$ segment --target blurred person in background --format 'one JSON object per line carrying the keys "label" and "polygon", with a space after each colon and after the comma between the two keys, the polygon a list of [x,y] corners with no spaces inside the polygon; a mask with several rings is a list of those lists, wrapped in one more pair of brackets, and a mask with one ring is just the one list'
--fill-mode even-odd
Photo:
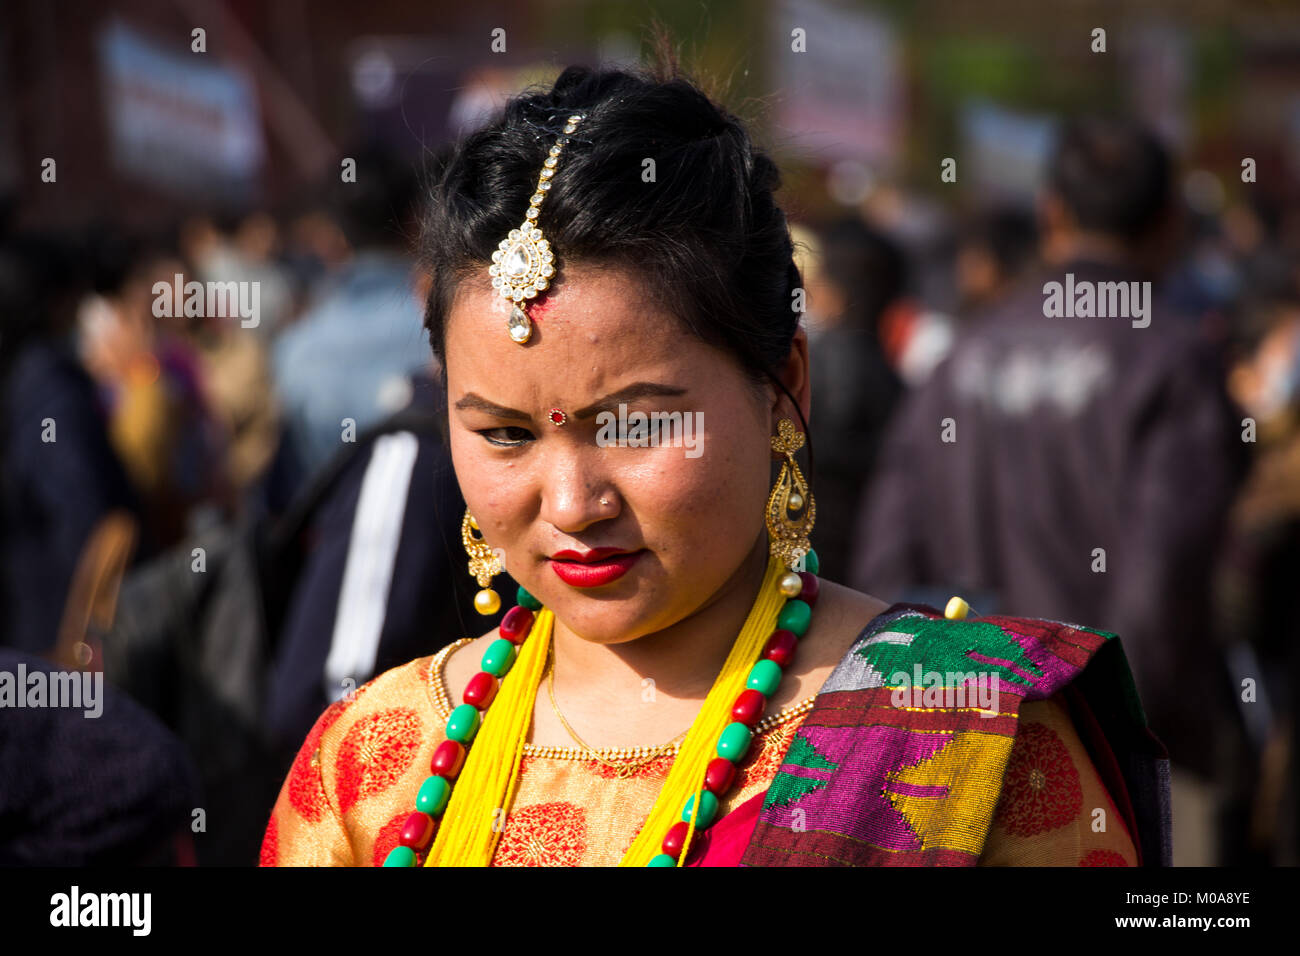
{"label": "blurred person in background", "polygon": [[[107,683],[100,688],[93,707],[26,707],[6,709],[0,741],[0,866],[113,866],[120,867],[193,865],[197,861],[192,828],[194,808],[205,806],[193,763],[177,737],[144,708]],[[57,672],[47,660],[0,648],[0,672],[34,674],[41,671],[51,683]]]}
{"label": "blurred person in background", "polygon": [[[245,327],[237,293],[217,304],[216,313],[176,320],[199,365],[202,392],[209,411],[222,430],[227,450],[224,457],[225,479],[236,507],[246,507],[248,492],[270,467],[281,440],[279,405],[274,390],[263,325],[269,317],[264,297],[268,287],[264,282],[259,286],[257,326]],[[197,263],[192,278],[202,283],[252,281],[239,279],[241,267],[233,250],[207,217],[197,216],[185,221],[181,230],[182,251],[189,262]]]}
{"label": "blurred person in background", "polygon": [[280,414],[266,351],[253,329],[242,329],[237,318],[217,316],[205,318],[194,329],[191,339],[200,365],[203,396],[212,416],[222,429],[226,447],[224,459],[224,480],[237,507],[242,505],[246,494],[262,477],[272,462],[280,440]]}
{"label": "blurred person in background", "polygon": [[1300,632],[1293,610],[1294,583],[1300,576],[1300,296],[1290,276],[1274,274],[1272,284],[1256,288],[1235,327],[1233,365],[1228,379],[1231,393],[1244,411],[1243,433],[1254,440],[1255,462],[1232,511],[1230,533],[1216,581],[1216,607],[1220,630],[1236,671],[1255,680],[1254,693],[1238,697],[1248,740],[1239,772],[1241,812],[1228,820],[1239,828],[1228,845],[1232,852],[1225,863],[1295,865],[1300,859],[1297,822],[1297,729],[1296,686],[1300,686]]}
{"label": "blurred person in background", "polygon": [[1034,261],[1037,250],[1037,231],[1032,215],[1014,207],[994,207],[977,213],[963,230],[958,242],[955,265],[955,282],[961,313],[967,313],[987,307],[1012,291],[1022,278],[1025,270]]}
{"label": "blurred person in background", "polygon": [[1234,716],[1227,670],[1210,634],[1211,573],[1229,503],[1246,465],[1237,414],[1225,393],[1221,358],[1158,298],[1148,303],[1150,327],[1134,328],[1128,317],[1046,317],[1047,281],[1125,282],[1155,280],[1168,257],[1175,219],[1170,158],[1152,134],[1126,122],[1097,118],[1067,122],[1055,148],[1041,210],[1043,270],[962,327],[952,354],[893,422],[864,514],[852,583],[899,600],[926,588],[979,595],[970,602],[979,610],[1087,621],[1121,634],[1153,731],[1166,743],[1175,768],[1176,862],[1211,863],[1211,781],[1223,776]]}
{"label": "blurred person in background", "polygon": [[811,424],[819,495],[829,513],[847,516],[845,521],[826,522],[817,529],[814,543],[829,568],[847,569],[861,490],[871,474],[881,436],[903,386],[883,355],[878,334],[879,319],[887,307],[902,293],[905,283],[905,262],[900,248],[853,216],[830,225],[820,236],[819,255],[811,260],[812,269],[806,278],[810,326],[817,331],[810,335],[810,362],[817,387],[813,392]]}
{"label": "blurred person in background", "polygon": [[144,535],[150,551],[166,549],[180,541],[195,522],[213,520],[209,509],[226,510],[231,504],[229,484],[225,479],[223,438],[207,407],[201,383],[198,357],[183,337],[185,320],[171,307],[172,317],[156,316],[155,282],[172,287],[175,275],[187,272],[183,262],[165,250],[112,239],[101,256],[97,292],[83,301],[79,313],[79,346],[85,367],[99,382],[109,404],[110,438],[145,506]]}
{"label": "blurred person in background", "polygon": [[356,159],[356,181],[333,184],[336,211],[350,248],[347,263],[323,281],[303,316],[279,337],[272,354],[273,373],[282,404],[290,453],[302,478],[322,467],[350,436],[406,405],[410,398],[409,374],[427,365],[427,340],[420,324],[420,311],[412,296],[413,264],[407,251],[409,235],[406,231],[416,196],[416,182],[412,168],[383,150],[367,149],[348,154]]}
{"label": "blurred person in background", "polygon": [[242,219],[234,236],[234,247],[238,255],[238,279],[259,284],[260,321],[254,327],[265,342],[275,338],[290,320],[295,297],[291,273],[281,261],[283,246],[280,225],[268,211],[258,209],[251,212]]}
{"label": "blurred person in background", "polygon": [[349,253],[347,240],[341,228],[326,209],[313,205],[308,207],[291,216],[287,229],[283,261],[292,277],[297,296],[290,320],[294,321],[305,307],[310,290],[320,287],[328,276],[346,264]]}
{"label": "blurred person in background", "polygon": [[282,247],[279,225],[270,214],[262,210],[254,210],[230,222],[228,233],[206,215],[195,215],[184,223],[181,233],[181,248],[185,256],[194,266],[195,278],[202,282],[254,282],[258,283],[259,313],[255,334],[269,343],[292,319],[295,301],[293,274],[280,260]]}
{"label": "blurred person in background", "polygon": [[35,654],[47,654],[54,648],[71,580],[88,537],[99,521],[116,510],[138,513],[139,503],[109,439],[107,416],[94,386],[71,347],[70,329],[83,277],[79,248],[66,238],[25,236],[8,239],[0,250],[0,463],[0,547],[3,551],[0,586],[0,644]]}

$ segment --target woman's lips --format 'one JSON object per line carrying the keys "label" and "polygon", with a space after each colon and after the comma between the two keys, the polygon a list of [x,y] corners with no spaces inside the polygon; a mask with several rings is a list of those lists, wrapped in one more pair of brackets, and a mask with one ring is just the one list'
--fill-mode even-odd
{"label": "woman's lips", "polygon": [[629,553],[619,548],[599,548],[585,553],[567,550],[558,552],[549,559],[550,565],[560,579],[574,587],[591,588],[609,583],[623,576],[639,559],[644,552],[640,550]]}

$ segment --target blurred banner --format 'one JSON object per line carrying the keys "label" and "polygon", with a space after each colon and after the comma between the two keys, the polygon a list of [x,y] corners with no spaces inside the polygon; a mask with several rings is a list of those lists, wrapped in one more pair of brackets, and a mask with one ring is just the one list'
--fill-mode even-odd
{"label": "blurred banner", "polygon": [[[864,161],[879,171],[893,171],[904,143],[901,119],[901,69],[896,31],[887,21],[862,10],[844,10],[818,0],[782,0],[772,14],[772,88],[784,92],[775,120],[792,142],[816,152],[813,162],[832,162],[843,159]],[[788,55],[797,42],[805,45],[802,55]],[[796,28],[804,31],[799,37],[791,34]]]}
{"label": "blurred banner", "polygon": [[989,197],[1024,206],[1030,206],[1041,183],[1056,124],[1051,117],[1008,108],[983,99],[968,101],[960,110],[963,166],[970,176],[968,184]]}
{"label": "blurred banner", "polygon": [[195,188],[229,201],[255,198],[266,151],[255,88],[251,78],[233,66],[217,64],[208,54],[183,54],[161,46],[114,19],[99,34],[100,66],[107,125],[115,167],[126,176],[181,195]]}

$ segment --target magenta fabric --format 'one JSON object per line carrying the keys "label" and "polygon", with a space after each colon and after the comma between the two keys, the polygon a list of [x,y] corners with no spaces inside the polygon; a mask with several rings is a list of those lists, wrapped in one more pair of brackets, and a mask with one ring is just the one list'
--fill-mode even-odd
{"label": "magenta fabric", "polygon": [[722,817],[716,824],[694,837],[685,866],[738,866],[753,834],[766,791],[755,795],[731,812]]}

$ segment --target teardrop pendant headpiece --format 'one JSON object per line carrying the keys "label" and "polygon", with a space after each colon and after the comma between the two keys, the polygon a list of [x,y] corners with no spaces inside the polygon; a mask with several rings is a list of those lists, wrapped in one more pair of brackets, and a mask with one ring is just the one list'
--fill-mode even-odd
{"label": "teardrop pendant headpiece", "polygon": [[494,288],[513,305],[507,324],[507,330],[512,340],[522,345],[531,339],[532,323],[526,311],[527,301],[546,289],[555,272],[554,255],[547,240],[536,224],[541,204],[550,188],[560,155],[569,141],[568,134],[573,133],[585,114],[574,114],[569,117],[561,136],[551,148],[543,166],[535,192],[531,198],[524,222],[516,229],[511,230],[492,255],[492,264],[488,270]]}

